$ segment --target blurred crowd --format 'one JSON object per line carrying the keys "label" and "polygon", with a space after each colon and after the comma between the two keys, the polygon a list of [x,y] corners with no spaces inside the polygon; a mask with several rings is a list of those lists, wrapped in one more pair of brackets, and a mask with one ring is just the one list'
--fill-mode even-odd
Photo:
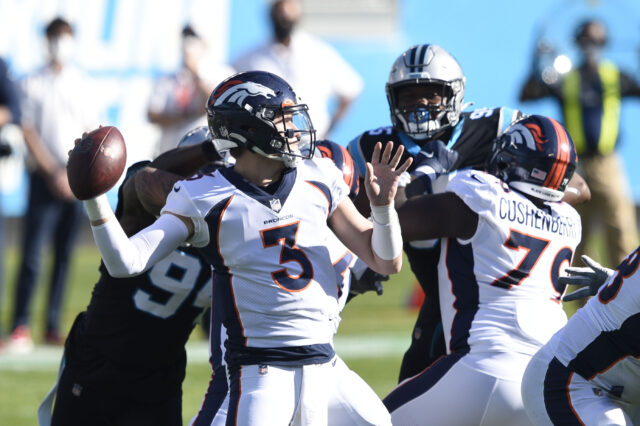
{"label": "blurred crowd", "polygon": [[[0,352],[6,344],[8,352],[23,353],[33,350],[32,323],[32,304],[42,263],[44,246],[50,242],[54,259],[47,285],[47,299],[43,343],[59,345],[65,341],[60,320],[68,277],[68,267],[77,239],[77,229],[83,217],[81,205],[70,191],[65,169],[67,153],[73,145],[74,139],[104,123],[100,121],[105,111],[98,111],[93,100],[96,82],[75,64],[77,42],[73,23],[62,17],[56,17],[44,25],[43,36],[46,43],[44,66],[16,80],[5,62],[0,60],[0,168],[17,164],[18,175],[24,162],[28,175],[28,193],[26,210],[21,220],[20,243],[20,263],[13,288],[3,290],[3,272],[0,268],[0,302],[5,294],[12,298],[9,324],[0,326]],[[205,104],[212,90],[220,81],[238,71],[258,69],[274,72],[295,84],[301,94],[315,108],[313,118],[319,137],[326,137],[346,113],[363,88],[362,78],[328,43],[302,30],[299,25],[302,15],[301,3],[297,1],[274,2],[269,15],[273,38],[243,54],[231,65],[214,60],[206,40],[192,22],[185,22],[178,36],[180,40],[180,67],[173,73],[160,76],[153,85],[148,103],[147,116],[149,123],[157,127],[159,139],[145,142],[152,147],[146,150],[153,157],[174,147],[183,135],[196,127],[206,125]],[[330,67],[322,70],[313,64],[319,59]],[[0,215],[0,236],[6,219]],[[5,238],[1,238],[0,250],[4,249]]]}

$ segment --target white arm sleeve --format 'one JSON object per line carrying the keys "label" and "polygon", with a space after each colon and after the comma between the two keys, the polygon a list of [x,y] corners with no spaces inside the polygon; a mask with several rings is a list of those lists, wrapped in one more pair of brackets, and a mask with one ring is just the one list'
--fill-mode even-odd
{"label": "white arm sleeve", "polygon": [[137,275],[147,270],[156,263],[167,256],[188,238],[188,230],[185,224],[176,216],[169,214],[164,214],[151,225],[129,238],[126,235],[119,223],[113,218],[105,223],[91,228],[97,245],[101,253],[103,261],[110,275],[117,278]]}

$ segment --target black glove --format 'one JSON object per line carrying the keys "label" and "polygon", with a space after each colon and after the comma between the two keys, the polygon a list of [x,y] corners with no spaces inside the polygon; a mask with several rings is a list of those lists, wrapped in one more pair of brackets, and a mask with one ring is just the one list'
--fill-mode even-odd
{"label": "black glove", "polygon": [[380,274],[367,267],[360,277],[361,278],[356,278],[355,274],[351,271],[351,285],[348,300],[349,300],[355,296],[370,291],[374,291],[379,295],[383,295],[383,287],[382,282],[390,280],[388,275]]}
{"label": "black glove", "polygon": [[415,167],[411,175],[422,180],[427,190],[431,191],[431,183],[440,175],[450,172],[453,168],[459,157],[459,153],[453,150],[447,148],[445,143],[440,140],[431,140],[424,144],[419,154],[414,159]]}
{"label": "black glove", "polygon": [[581,259],[589,267],[568,267],[566,271],[570,276],[559,277],[558,281],[561,286],[569,285],[580,286],[583,287],[571,293],[565,295],[562,299],[564,301],[571,301],[597,294],[599,288],[610,278],[614,275],[615,271],[604,267],[584,254]]}

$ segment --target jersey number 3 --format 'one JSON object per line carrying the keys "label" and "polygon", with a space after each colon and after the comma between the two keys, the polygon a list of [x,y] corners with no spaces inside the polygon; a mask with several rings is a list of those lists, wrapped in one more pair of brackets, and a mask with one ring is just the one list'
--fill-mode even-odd
{"label": "jersey number 3", "polygon": [[271,274],[274,281],[279,287],[287,291],[295,292],[303,290],[310,284],[313,278],[313,267],[311,262],[303,251],[296,247],[297,234],[299,226],[299,222],[295,222],[290,224],[261,231],[262,242],[265,248],[281,245],[280,258],[279,263],[282,265],[289,262],[295,262],[301,267],[301,272],[297,275],[291,275],[286,267],[273,272]]}

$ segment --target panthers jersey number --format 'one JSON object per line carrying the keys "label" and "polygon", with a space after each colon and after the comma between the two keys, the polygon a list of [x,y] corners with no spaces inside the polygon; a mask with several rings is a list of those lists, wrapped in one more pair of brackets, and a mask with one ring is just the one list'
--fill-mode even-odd
{"label": "panthers jersey number", "polygon": [[489,117],[493,114],[494,109],[490,108],[480,108],[475,110],[470,114],[469,119],[474,120],[479,119],[484,117],[488,118]]}
{"label": "panthers jersey number", "polygon": [[[150,284],[168,293],[169,297],[163,302],[156,301],[150,293],[141,289],[137,290],[133,297],[135,305],[139,310],[164,319],[168,318],[175,314],[196,287],[202,267],[202,263],[199,258],[180,251],[175,251],[153,266],[147,273]],[[210,285],[204,285],[194,297],[193,306],[199,309],[204,309],[210,301]]]}

